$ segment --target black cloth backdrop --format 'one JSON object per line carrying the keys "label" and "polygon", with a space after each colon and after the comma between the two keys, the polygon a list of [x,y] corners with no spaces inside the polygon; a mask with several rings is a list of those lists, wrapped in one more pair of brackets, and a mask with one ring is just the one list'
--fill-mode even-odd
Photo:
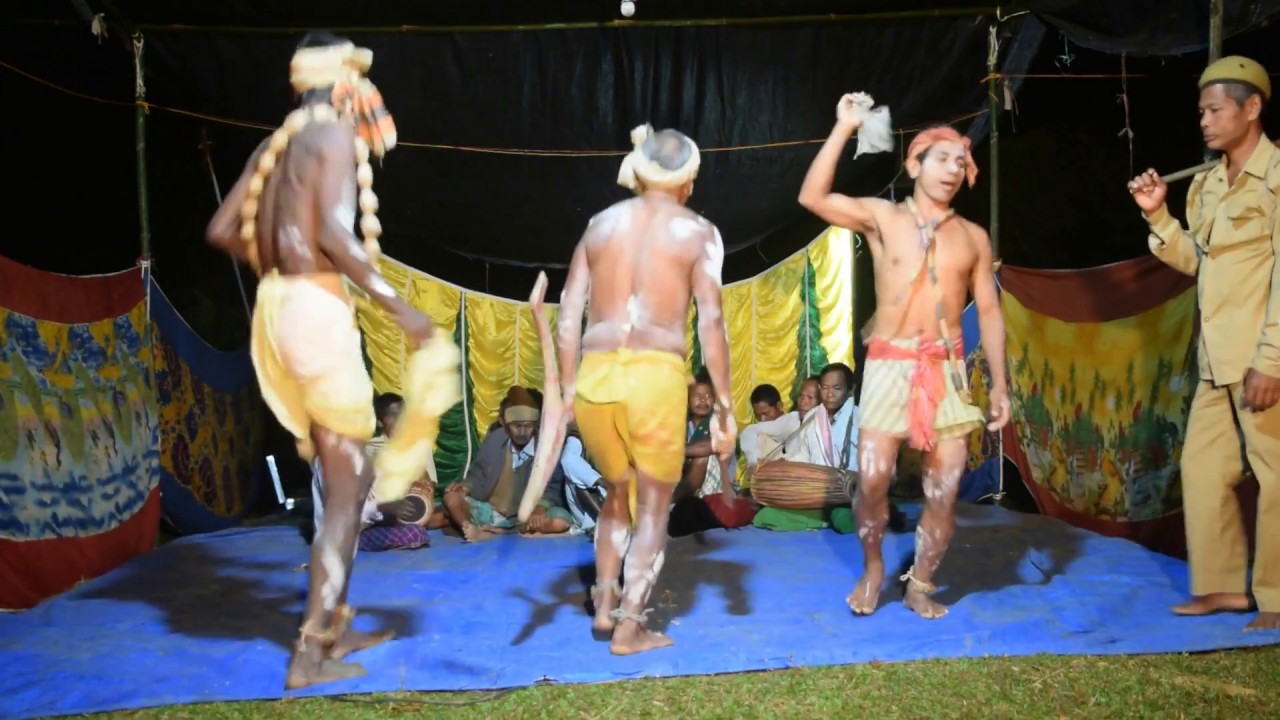
{"label": "black cloth backdrop", "polygon": [[[485,262],[546,267],[564,266],[591,215],[628,194],[615,183],[620,156],[549,157],[413,147],[414,142],[466,147],[602,151],[629,150],[629,130],[644,121],[685,131],[706,150],[824,138],[833,122],[835,102],[843,92],[863,89],[891,107],[898,127],[945,121],[983,109],[987,29],[968,18],[811,26],[595,29],[578,31],[352,36],[375,53],[372,74],[396,120],[403,145],[387,156],[376,180],[386,252],[416,267],[454,280],[441,257],[442,251]],[[148,96],[151,102],[261,123],[278,124],[291,107],[287,65],[296,37],[154,31],[147,34]],[[777,235],[788,250],[801,246],[821,228],[796,204],[796,192],[817,147],[807,144],[706,153],[691,205],[720,226],[729,254]],[[217,143],[219,177],[229,184],[264,132],[210,126]],[[842,163],[841,185],[872,193],[894,176],[896,155]],[[733,279],[758,271],[763,258],[728,272]]]}
{"label": "black cloth backdrop", "polygon": [[[376,175],[387,253],[460,285],[519,297],[539,267],[550,267],[553,287],[590,214],[627,194],[614,183],[620,157],[542,157],[411,147],[407,143],[563,150],[625,150],[629,128],[645,120],[686,130],[705,148],[781,143],[825,137],[839,93],[863,88],[893,108],[896,126],[907,128],[984,110],[987,33],[993,15],[981,16],[967,16],[776,25],[599,28],[513,32],[385,32],[351,35],[376,51],[373,73],[397,119],[403,142]],[[27,96],[55,110],[45,116],[79,121],[86,126],[53,149],[14,140],[31,134],[31,114],[7,113],[7,147],[45,190],[6,198],[7,206],[47,217],[31,242],[6,253],[44,267],[72,272],[111,270],[89,260],[135,254],[137,231],[132,138],[132,63],[119,30],[101,45],[90,36],[73,3],[13,1],[0,8],[0,25],[13,18],[60,17],[64,27],[17,26],[0,29],[1,57],[67,87],[122,103],[96,106],[5,74],[4,94],[17,108]],[[286,62],[300,33],[245,28],[610,21],[617,18],[613,3],[380,3],[366,7],[315,2],[86,2],[84,7],[141,25],[145,34],[148,101],[233,120],[276,125],[290,109]],[[812,239],[824,225],[798,207],[794,197],[817,146],[813,144],[707,153],[692,205],[721,226],[730,249],[725,272],[730,281],[757,273]],[[227,190],[254,144],[268,131],[154,110],[147,118],[153,247],[161,280],[207,270],[223,276],[226,261],[201,244],[200,235],[214,205],[199,145],[201,130],[208,130],[221,189]],[[1035,0],[1003,7],[1003,17],[1029,8],[1077,42],[1123,52],[1167,52],[1190,47],[1207,32],[1207,4],[1197,0],[1131,3]],[[636,19],[885,12],[960,7],[960,2],[641,2]],[[899,171],[897,154],[842,161],[837,187],[847,192],[878,193]],[[125,250],[100,246],[48,258],[40,233],[63,242],[72,224],[99,222]],[[1004,26],[1003,71],[1018,74],[1038,41],[1024,16]],[[1280,0],[1228,3],[1228,34],[1272,13]],[[961,209],[980,218],[987,190],[981,177],[976,191],[961,193]],[[968,130],[976,140],[986,135],[981,115]],[[219,27],[175,29],[173,23]]]}

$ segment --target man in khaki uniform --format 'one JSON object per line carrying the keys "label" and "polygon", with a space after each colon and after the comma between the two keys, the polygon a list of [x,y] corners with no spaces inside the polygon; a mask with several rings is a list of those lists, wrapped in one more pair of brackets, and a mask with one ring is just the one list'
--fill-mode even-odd
{"label": "man in khaki uniform", "polygon": [[[1151,227],[1150,250],[1170,267],[1197,277],[1201,331],[1198,352],[1199,382],[1191,407],[1181,464],[1192,600],[1172,609],[1176,614],[1198,616],[1222,611],[1247,612],[1255,602],[1260,612],[1247,629],[1280,629],[1280,406],[1280,231],[1280,151],[1264,134],[1259,117],[1272,92],[1267,70],[1249,58],[1230,56],[1210,64],[1200,78],[1200,125],[1207,148],[1223,153],[1220,163],[1194,178],[1186,200],[1189,231],[1170,215],[1165,204],[1167,186],[1153,169],[1133,179],[1128,187]],[[1243,474],[1241,443],[1260,486],[1256,551],[1251,592],[1247,582],[1247,547],[1239,506],[1233,491]]]}

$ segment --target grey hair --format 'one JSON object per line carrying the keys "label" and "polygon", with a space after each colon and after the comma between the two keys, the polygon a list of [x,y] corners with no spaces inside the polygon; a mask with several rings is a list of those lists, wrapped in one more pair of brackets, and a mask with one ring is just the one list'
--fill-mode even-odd
{"label": "grey hair", "polygon": [[671,129],[666,129],[649,135],[643,142],[641,146],[642,154],[665,170],[670,171],[678,170],[687,164],[691,158],[693,145],[691,140],[681,132]]}

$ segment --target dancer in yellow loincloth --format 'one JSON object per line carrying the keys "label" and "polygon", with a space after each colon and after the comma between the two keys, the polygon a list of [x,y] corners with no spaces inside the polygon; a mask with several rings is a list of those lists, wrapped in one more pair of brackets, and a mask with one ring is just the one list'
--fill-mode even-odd
{"label": "dancer in yellow loincloth", "polygon": [[[406,407],[400,430],[379,455],[379,499],[396,500],[422,475],[435,437],[438,418],[459,397],[458,350],[443,333],[435,333],[427,317],[401,300],[376,270],[378,225],[369,154],[381,156],[395,145],[395,128],[374,85],[364,78],[373,54],[326,32],[306,36],[291,63],[291,82],[300,102],[281,128],[261,144],[208,227],[208,242],[251,265],[260,276],[252,329],[251,354],[265,400],[283,427],[294,435],[305,460],[317,454],[323,469],[323,516],[312,543],[308,605],[285,683],[289,689],[361,675],[363,667],[340,662],[345,655],[390,639],[391,633],[365,634],[349,629],[354,612],[345,604],[364,503],[374,482],[374,470],[363,449],[374,431],[373,388],[363,362],[360,338],[346,284],[349,279],[394,318],[419,348],[410,360],[405,381]],[[353,234],[358,206],[363,244]]]}
{"label": "dancer in yellow loincloth", "polygon": [[[699,152],[694,142],[674,129],[653,133],[647,124],[632,131],[634,150],[623,162],[618,183],[638,193],[635,198],[615,204],[593,218],[573,256],[562,301],[559,323],[559,363],[568,422],[576,419],[583,442],[609,487],[596,532],[595,632],[612,633],[611,652],[629,654],[671,645],[671,639],[643,628],[648,597],[663,563],[670,500],[681,475],[685,443],[688,378],[684,334],[691,297],[698,305],[703,355],[717,394],[716,420],[712,424],[713,448],[726,460],[735,449],[736,430],[730,409],[728,347],[721,305],[722,240],[715,226],[685,207],[699,166]],[[582,317],[589,294],[590,308],[587,331],[582,335]],[[624,586],[617,584],[625,556]]]}
{"label": "dancer in yellow loincloth", "polygon": [[837,124],[808,172],[801,193],[800,203],[828,222],[862,233],[868,240],[876,274],[876,324],[869,340],[860,402],[859,455],[859,496],[854,503],[864,555],[864,573],[846,600],[855,614],[870,614],[876,609],[885,574],[881,543],[890,516],[888,491],[902,439],[924,452],[925,510],[916,531],[916,564],[901,578],[907,582],[904,604],[926,619],[945,616],[946,608],[929,597],[935,586],[931,582],[954,532],[956,499],[967,460],[966,435],[984,425],[982,413],[968,399],[961,345],[952,339],[971,288],[977,306],[982,343],[992,374],[990,430],[1000,430],[1011,417],[1005,370],[1004,326],[994,281],[991,242],[982,227],[956,216],[949,205],[963,183],[974,184],[978,172],[967,139],[950,127],[934,127],[918,134],[907,151],[906,170],[915,183],[914,193],[902,205],[875,198],[853,198],[830,191],[841,149],[860,123],[852,95],[845,95],[837,106]]}

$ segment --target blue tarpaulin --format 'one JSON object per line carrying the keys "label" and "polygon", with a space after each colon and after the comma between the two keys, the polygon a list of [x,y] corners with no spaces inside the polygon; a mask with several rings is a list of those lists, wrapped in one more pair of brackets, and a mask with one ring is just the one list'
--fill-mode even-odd
{"label": "blue tarpaulin", "polygon": [[[350,656],[369,670],[368,676],[288,694],[282,691],[287,659],[300,619],[309,551],[297,527],[231,530],[180,539],[24,614],[0,616],[0,718],[21,718],[199,702],[281,698],[287,695],[492,689],[530,685],[541,680],[575,683],[881,661],[1038,654],[1128,654],[1202,651],[1279,643],[1280,633],[1242,632],[1249,616],[1175,617],[1167,609],[1187,592],[1187,565],[1128,541],[1101,537],[1043,516],[1019,514],[989,506],[960,506],[961,522],[939,578],[938,600],[953,605],[948,617],[928,622],[901,606],[901,583],[892,582],[875,616],[853,617],[844,602],[860,571],[861,553],[855,538],[826,531],[783,533],[757,529],[709,532],[670,541],[664,575],[652,597],[653,623],[669,632],[676,646],[632,657],[612,657],[606,643],[593,641],[584,604],[593,572],[591,545],[582,537],[531,540],[507,536],[476,545],[439,537],[429,549],[360,555],[350,595],[361,627],[389,626],[400,633],[396,641]],[[885,556],[891,573],[909,564],[914,531],[886,537]]]}

